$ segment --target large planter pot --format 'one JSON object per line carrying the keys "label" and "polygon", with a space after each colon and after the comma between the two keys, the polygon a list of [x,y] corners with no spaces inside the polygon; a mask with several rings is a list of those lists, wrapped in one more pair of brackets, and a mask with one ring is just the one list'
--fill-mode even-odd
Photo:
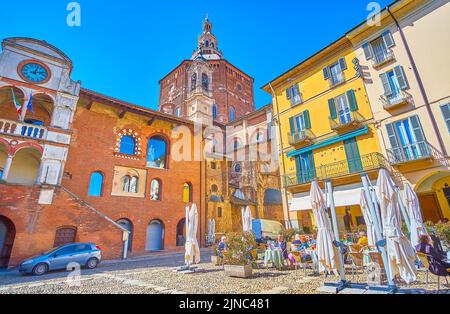
{"label": "large planter pot", "polygon": [[216,266],[219,266],[223,264],[223,259],[221,257],[217,256],[211,256],[211,263]]}
{"label": "large planter pot", "polygon": [[243,266],[239,265],[226,265],[224,266],[226,275],[230,277],[244,278],[248,278],[252,277],[252,272],[253,268],[252,265],[247,265]]}

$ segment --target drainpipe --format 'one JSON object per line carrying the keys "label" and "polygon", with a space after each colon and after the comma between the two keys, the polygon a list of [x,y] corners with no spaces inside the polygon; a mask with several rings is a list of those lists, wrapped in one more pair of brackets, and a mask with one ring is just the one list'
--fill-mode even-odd
{"label": "drainpipe", "polygon": [[432,112],[428,97],[425,90],[423,83],[420,76],[416,65],[410,49],[408,43],[401,27],[398,21],[394,15],[391,11],[389,7],[386,9],[394,21],[398,29],[403,43],[413,70],[415,76],[419,86],[420,91],[425,102],[426,107],[435,132],[437,136],[441,151],[446,157],[447,155],[446,149],[444,143],[444,142],[439,131],[436,120]]}
{"label": "drainpipe", "polygon": [[291,227],[290,215],[289,210],[288,197],[287,190],[285,184],[283,184],[283,178],[285,178],[285,167],[284,152],[283,154],[284,147],[283,143],[281,126],[280,113],[277,97],[274,89],[271,83],[269,83],[269,86],[272,92],[276,107],[277,112],[278,128],[280,145],[281,147],[279,155],[281,158],[282,165],[280,173],[282,179],[280,183],[284,191],[283,195],[284,199],[284,204],[286,204],[286,208],[284,208],[284,214],[286,218],[286,220],[285,224],[287,228]]}

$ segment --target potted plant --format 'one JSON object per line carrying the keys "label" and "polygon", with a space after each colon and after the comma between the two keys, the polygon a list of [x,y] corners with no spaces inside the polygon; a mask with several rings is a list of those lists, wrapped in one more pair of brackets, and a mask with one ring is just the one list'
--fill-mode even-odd
{"label": "potted plant", "polygon": [[225,272],[228,276],[232,277],[243,278],[248,278],[252,277],[252,273],[253,267],[252,262],[251,255],[250,251],[257,247],[255,236],[251,231],[246,233],[233,233],[227,236],[228,240],[228,246],[227,251],[224,252],[224,264]]}

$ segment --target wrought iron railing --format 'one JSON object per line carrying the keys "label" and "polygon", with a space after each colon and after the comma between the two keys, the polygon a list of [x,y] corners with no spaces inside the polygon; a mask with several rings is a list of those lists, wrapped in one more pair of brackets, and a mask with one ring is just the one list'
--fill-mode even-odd
{"label": "wrought iron railing", "polygon": [[392,165],[397,165],[415,161],[423,160],[428,159],[432,159],[440,163],[444,166],[449,166],[449,162],[442,152],[441,152],[426,141],[422,141],[408,145],[390,149],[387,150],[389,161]]}
{"label": "wrought iron railing", "polygon": [[284,176],[284,183],[286,187],[290,187],[310,183],[315,180],[323,181],[322,180],[337,178],[360,173],[384,168],[385,169],[389,169],[389,164],[382,154],[376,153],[372,153],[350,160],[345,160],[319,166],[306,173],[297,173],[289,174]]}
{"label": "wrought iron railing", "polygon": [[350,112],[344,115],[338,115],[337,119],[330,118],[329,117],[331,129],[333,130],[337,130],[351,126],[353,126],[358,125],[364,121],[364,118],[359,112],[355,111],[354,112]]}
{"label": "wrought iron railing", "polygon": [[413,103],[413,99],[412,95],[405,91],[401,90],[400,91],[396,91],[393,95],[389,96],[382,95],[381,97],[380,97],[383,103],[384,108],[387,109],[391,109],[399,106],[408,104],[412,105]]}
{"label": "wrought iron railing", "polygon": [[288,133],[288,138],[290,146],[291,145],[295,145],[306,141],[310,141],[314,139],[315,137],[314,133],[310,130],[308,129],[306,130],[301,130],[294,132],[292,132]]}
{"label": "wrought iron railing", "polygon": [[389,62],[394,61],[395,61],[395,56],[392,50],[388,50],[378,53],[375,54],[372,63],[373,67],[376,69]]}

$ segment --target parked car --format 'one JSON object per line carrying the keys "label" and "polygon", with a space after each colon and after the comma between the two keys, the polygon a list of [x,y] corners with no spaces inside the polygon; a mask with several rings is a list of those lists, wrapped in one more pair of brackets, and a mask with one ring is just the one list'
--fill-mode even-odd
{"label": "parked car", "polygon": [[32,274],[38,276],[44,275],[49,271],[66,269],[72,263],[77,263],[82,267],[89,269],[95,269],[101,261],[101,248],[95,244],[85,243],[74,243],[55,248],[38,256],[33,257],[22,262],[20,265],[19,271],[23,274]]}

